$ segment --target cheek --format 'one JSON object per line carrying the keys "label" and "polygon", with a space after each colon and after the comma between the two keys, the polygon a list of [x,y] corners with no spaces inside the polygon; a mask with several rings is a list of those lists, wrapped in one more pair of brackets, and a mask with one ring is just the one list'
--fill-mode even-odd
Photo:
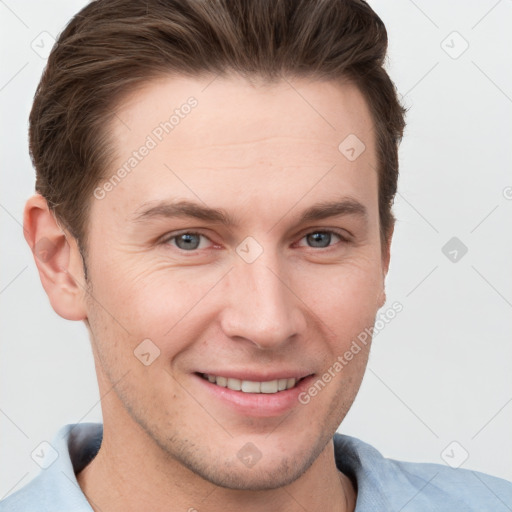
{"label": "cheek", "polygon": [[171,356],[185,347],[189,339],[194,339],[198,333],[192,332],[204,327],[204,323],[213,313],[213,308],[209,295],[211,291],[221,279],[226,270],[218,269],[193,267],[178,269],[170,268],[168,264],[153,262],[150,267],[145,265],[120,263],[116,266],[103,267],[102,262],[96,262],[93,291],[94,302],[90,319],[92,329],[98,337],[108,339],[109,346],[104,349],[113,352],[114,337],[118,346],[122,339],[125,347],[117,347],[130,356],[137,345],[146,339],[152,340],[160,349],[163,356]]}
{"label": "cheek", "polygon": [[300,280],[300,288],[305,299],[304,301],[325,324],[336,334],[352,333],[356,330],[361,330],[372,323],[379,308],[379,301],[383,288],[383,278],[378,262],[361,259],[357,262],[347,262],[337,267],[332,266],[320,272],[316,270],[310,274],[301,273]]}

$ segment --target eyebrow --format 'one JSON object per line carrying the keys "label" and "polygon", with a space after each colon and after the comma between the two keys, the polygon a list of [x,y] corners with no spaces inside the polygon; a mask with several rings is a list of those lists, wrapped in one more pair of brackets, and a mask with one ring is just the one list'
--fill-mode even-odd
{"label": "eyebrow", "polygon": [[[134,213],[130,220],[134,222],[146,222],[156,218],[194,218],[205,221],[223,224],[228,227],[232,227],[237,225],[237,220],[225,210],[220,208],[213,208],[187,200],[182,200],[175,202],[163,201],[150,202],[142,204]],[[327,201],[316,203],[304,211],[298,220],[298,224],[339,216],[355,215],[367,220],[368,215],[366,207],[358,201],[352,198],[344,198],[337,201]]]}

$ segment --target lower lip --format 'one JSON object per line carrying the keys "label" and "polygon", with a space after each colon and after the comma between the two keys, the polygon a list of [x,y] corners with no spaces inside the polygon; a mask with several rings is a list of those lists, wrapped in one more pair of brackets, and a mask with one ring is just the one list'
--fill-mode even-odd
{"label": "lower lip", "polygon": [[247,393],[240,391],[235,391],[228,388],[222,387],[210,382],[197,374],[193,375],[205,389],[209,393],[229,406],[240,414],[261,417],[267,417],[278,416],[288,412],[294,407],[301,404],[298,398],[299,394],[308,388],[314,375],[309,376],[303,379],[293,388],[275,393]]}

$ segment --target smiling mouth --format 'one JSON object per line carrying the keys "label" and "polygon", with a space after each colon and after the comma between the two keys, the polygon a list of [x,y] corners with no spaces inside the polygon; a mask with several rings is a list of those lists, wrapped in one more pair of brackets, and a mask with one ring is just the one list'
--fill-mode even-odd
{"label": "smiling mouth", "polygon": [[237,379],[200,373],[199,375],[204,379],[215,385],[235,391],[240,391],[246,393],[256,393],[273,394],[288,390],[293,388],[306,377],[300,378],[289,378],[277,379],[270,381],[266,381],[262,382]]}

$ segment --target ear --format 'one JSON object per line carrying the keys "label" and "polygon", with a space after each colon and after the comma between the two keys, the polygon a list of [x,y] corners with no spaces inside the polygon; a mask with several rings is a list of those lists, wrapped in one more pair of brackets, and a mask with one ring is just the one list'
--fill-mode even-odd
{"label": "ear", "polygon": [[379,297],[379,309],[382,308],[386,301],[385,283],[385,279],[387,275],[389,269],[390,261],[390,256],[391,244],[394,231],[394,221],[387,234],[385,244],[382,248],[382,266],[383,272],[382,281],[383,281],[381,293]]}
{"label": "ear", "polygon": [[58,315],[69,320],[83,320],[87,319],[85,304],[85,300],[87,285],[84,278],[83,262],[75,239],[69,232],[62,229],[57,222],[53,213],[49,209],[46,199],[39,194],[35,194],[27,200],[24,211],[24,236],[34,255],[34,259],[40,276],[41,282],[53,308]]}

